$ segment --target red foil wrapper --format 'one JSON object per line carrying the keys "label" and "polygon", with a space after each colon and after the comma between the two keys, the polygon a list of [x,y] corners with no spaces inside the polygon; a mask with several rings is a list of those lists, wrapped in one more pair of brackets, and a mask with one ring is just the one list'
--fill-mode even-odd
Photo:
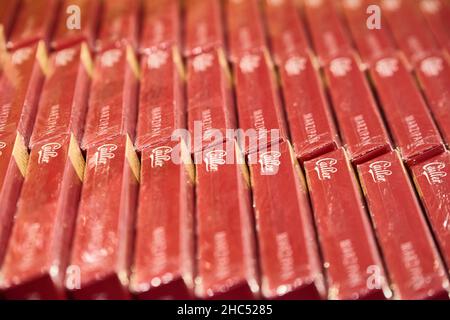
{"label": "red foil wrapper", "polygon": [[[261,51],[256,51],[243,55],[234,65],[234,70],[236,90],[238,115],[240,128],[245,131],[249,130],[253,131],[254,141],[249,143],[245,143],[245,154],[256,152],[258,149],[267,147],[271,144],[286,140],[287,132],[283,109],[278,94],[278,90],[272,62],[266,50]],[[277,133],[274,137],[271,133],[275,129]]]}
{"label": "red foil wrapper", "polygon": [[257,0],[253,0],[239,1],[227,0],[225,5],[226,9],[226,17],[228,41],[228,53],[231,61],[237,61],[245,54],[251,51],[258,50],[265,50],[267,46],[265,36],[263,23],[261,13],[259,7],[261,3]]}
{"label": "red foil wrapper", "polygon": [[169,49],[173,46],[180,46],[180,33],[181,29],[180,22],[180,2],[177,0],[144,0],[142,10],[142,27],[140,39],[140,51],[143,51],[159,49]]}
{"label": "red foil wrapper", "polygon": [[364,74],[359,68],[357,61],[353,55],[344,55],[334,59],[324,68],[334,109],[340,128],[341,134],[350,157],[354,163],[361,163],[386,152],[391,150],[389,137],[383,122],[376,103]]}
{"label": "red foil wrapper", "polygon": [[294,149],[297,157],[301,162],[317,157],[334,150],[340,145],[340,141],[336,131],[335,125],[321,81],[320,77],[320,73],[313,57],[309,54],[292,54],[288,59],[282,60],[278,68],[281,80],[284,103],[287,119],[290,126],[290,133]]}
{"label": "red foil wrapper", "polygon": [[447,145],[450,145],[450,66],[450,62],[446,60],[444,56],[440,54],[431,55],[420,61],[415,70],[426,99]]}
{"label": "red foil wrapper", "polygon": [[358,166],[358,171],[373,222],[389,276],[394,294],[394,298],[404,300],[443,299],[448,299],[448,278],[432,236],[406,171],[398,154],[394,151]]}
{"label": "red foil wrapper", "polygon": [[128,134],[134,140],[134,135],[137,109],[139,66],[132,48],[128,46],[127,48],[115,49],[108,50],[97,56],[95,66],[90,95],[86,124],[83,139],[82,148],[84,149],[116,136]]}
{"label": "red foil wrapper", "polygon": [[11,34],[6,45],[9,50],[15,50],[19,48],[29,46],[42,40],[46,43],[48,43],[54,26],[57,12],[60,4],[60,0],[35,1],[37,0],[21,0],[20,9],[15,19]]}
{"label": "red foil wrapper", "polygon": [[207,51],[224,47],[224,31],[222,25],[222,13],[220,1],[188,0],[185,3],[185,28],[184,55],[187,57],[200,54]]}
{"label": "red foil wrapper", "polygon": [[184,76],[180,53],[177,47],[172,47],[165,49],[156,49],[143,53],[141,59],[141,80],[139,100],[138,115],[137,133],[135,145],[138,150],[159,145],[171,140],[171,136],[174,130],[185,127],[186,115],[183,86],[183,80]]}
{"label": "red foil wrapper", "polygon": [[30,142],[30,147],[33,148],[38,143],[53,139],[60,136],[73,134],[77,141],[80,142],[84,126],[85,116],[87,107],[90,85],[90,80],[93,70],[93,65],[87,44],[83,44],[52,53],[50,60],[49,72],[43,87],[33,131]]}
{"label": "red foil wrapper", "polygon": [[51,141],[36,145],[31,153],[27,173],[18,204],[14,225],[2,268],[0,272],[0,289],[7,299],[60,299],[65,298],[64,280],[68,259],[73,230],[82,183],[84,168],[84,160],[75,138],[67,135]]}
{"label": "red foil wrapper", "polygon": [[307,21],[314,46],[321,65],[326,65],[332,60],[342,55],[350,55],[353,51],[351,41],[338,14],[336,6],[336,1],[332,0],[322,0],[318,1],[304,1],[304,10]]}
{"label": "red foil wrapper", "polygon": [[80,282],[76,283],[67,278],[66,286],[71,292],[74,299],[127,299],[131,297],[128,288],[128,278],[132,257],[134,226],[134,214],[136,206],[139,181],[139,161],[128,136],[117,136],[116,138],[94,145],[87,150],[87,163],[84,183],[80,202],[71,258],[71,264],[68,270],[78,270]]}
{"label": "red foil wrapper", "polygon": [[2,204],[0,207],[0,266],[1,266],[7,246],[13,222],[14,215],[17,208],[17,203],[27,168],[29,156],[27,148],[24,143],[24,139],[18,134],[14,133],[1,135],[0,146],[0,203]]}
{"label": "red foil wrapper", "polygon": [[[194,196],[193,192],[194,178],[194,169],[188,148],[176,142],[168,144],[144,149],[141,156],[141,180],[137,218],[137,232],[135,247],[134,263],[130,287],[132,292],[136,294],[138,299],[189,299],[193,297],[194,237],[193,225],[194,221]],[[178,162],[172,157],[172,153],[179,157]]]}
{"label": "red foil wrapper", "polygon": [[115,48],[123,48],[130,45],[133,49],[137,48],[139,29],[139,23],[138,19],[141,3],[140,5],[140,0],[116,1],[118,0],[103,0],[100,28],[96,42],[96,50],[100,52],[106,51]]}
{"label": "red foil wrapper", "polygon": [[85,42],[89,45],[89,48],[94,48],[95,38],[98,26],[101,6],[101,2],[98,0],[62,0],[61,5],[60,14],[57,18],[54,34],[51,43],[51,48],[54,50],[60,50]]}
{"label": "red foil wrapper", "polygon": [[251,183],[253,191],[253,206],[255,210],[257,236],[259,247],[259,258],[261,269],[261,292],[264,297],[270,299],[320,299],[326,297],[326,292],[320,259],[319,257],[307,188],[301,170],[289,143],[285,142],[272,148],[267,152],[250,154],[250,163]]}
{"label": "red foil wrapper", "polygon": [[341,1],[343,11],[345,17],[349,28],[353,37],[354,42],[357,48],[362,60],[366,65],[371,66],[379,59],[387,55],[391,55],[396,54],[397,50],[391,34],[388,28],[382,26],[378,29],[376,28],[368,29],[368,15],[367,11],[374,2],[370,0],[359,0],[357,1]]}
{"label": "red foil wrapper", "polygon": [[274,60],[277,65],[281,64],[293,55],[304,54],[310,51],[310,47],[304,26],[300,18],[295,0],[276,1],[264,0],[265,16],[267,23],[268,34],[270,39],[272,52]]}
{"label": "red foil wrapper", "polygon": [[450,189],[450,154],[448,151],[424,162],[411,167],[411,170],[415,184],[425,209],[429,221],[448,269],[450,265]]}
{"label": "red foil wrapper", "polygon": [[241,164],[226,164],[226,157],[233,156],[235,143],[231,142],[219,145],[203,152],[203,162],[197,165],[196,188],[197,203],[196,207],[197,241],[197,272],[195,282],[195,293],[198,298],[213,299],[253,299],[258,290],[253,223],[250,199],[250,189],[247,170],[241,155],[237,152],[234,159],[241,159]]}
{"label": "red foil wrapper", "polygon": [[398,55],[387,56],[375,62],[370,69],[370,74],[373,80],[378,93],[385,116],[396,145],[400,150],[403,160],[409,164],[419,162],[444,151],[443,141],[426,104],[413,78],[405,65]]}
{"label": "red foil wrapper", "polygon": [[5,42],[8,37],[10,33],[14,20],[16,16],[17,10],[19,8],[20,0],[11,0],[7,1],[2,1],[2,9],[0,13],[0,42],[1,40],[0,47],[5,45],[4,40]]}
{"label": "red foil wrapper", "polygon": [[[191,56],[187,61],[187,89],[188,111],[188,124],[190,133],[193,138],[192,152],[197,152],[214,145],[224,142],[226,138],[227,129],[236,129],[236,120],[232,90],[232,83],[229,68],[223,50],[220,49],[203,53],[195,56]],[[212,130],[218,130],[222,137],[217,137]]]}
{"label": "red foil wrapper", "polygon": [[47,69],[47,54],[44,42],[32,46],[19,49],[2,57],[4,62],[3,67],[4,72],[0,79],[0,142],[3,135],[16,135],[18,132],[27,147],[28,145],[34,122],[42,87]]}
{"label": "red foil wrapper", "polygon": [[408,0],[390,1],[385,1],[377,0],[381,5],[383,16],[388,24],[398,46],[403,52],[412,66],[415,66],[419,60],[423,59],[426,55],[438,51],[439,49],[432,34],[429,29],[426,21],[415,4],[417,2]]}
{"label": "red foil wrapper", "polygon": [[384,280],[384,270],[372,231],[369,218],[363,203],[360,189],[349,161],[344,150],[340,149],[313,160],[305,162],[305,168],[319,240],[324,260],[324,265],[328,281],[328,298],[341,300],[352,299],[383,299],[388,292]]}
{"label": "red foil wrapper", "polygon": [[421,0],[418,4],[419,7],[441,48],[447,50],[447,54],[450,54],[450,32],[449,34],[450,26],[450,5],[444,0]]}

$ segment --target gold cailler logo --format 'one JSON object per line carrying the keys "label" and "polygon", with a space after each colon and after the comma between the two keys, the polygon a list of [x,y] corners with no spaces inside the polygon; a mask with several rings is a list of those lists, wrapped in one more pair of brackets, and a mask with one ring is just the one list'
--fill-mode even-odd
{"label": "gold cailler logo", "polygon": [[207,172],[217,172],[219,168],[220,165],[224,165],[226,163],[225,156],[227,155],[226,151],[222,150],[216,150],[206,153],[205,158],[206,168]]}
{"label": "gold cailler logo", "polygon": [[61,144],[57,143],[48,143],[44,145],[43,145],[38,153],[39,154],[38,161],[39,164],[47,164],[49,163],[51,158],[55,158],[58,155],[57,150],[61,149]]}
{"label": "gold cailler logo", "polygon": [[443,178],[447,176],[447,173],[443,171],[446,167],[444,163],[442,162],[434,162],[423,166],[423,173],[427,179],[430,185],[443,183]]}
{"label": "gold cailler logo", "polygon": [[117,149],[117,145],[113,144],[106,144],[97,148],[97,152],[94,155],[93,160],[92,160],[95,165],[106,165],[108,159],[113,159],[115,156],[114,151],[118,150]]}
{"label": "gold cailler logo", "polygon": [[387,168],[391,168],[391,163],[387,161],[377,161],[372,163],[368,166],[370,167],[369,172],[372,176],[374,182],[386,182],[386,177],[392,175],[392,171]]}
{"label": "gold cailler logo", "polygon": [[171,160],[171,153],[173,149],[170,147],[166,146],[162,146],[152,150],[152,154],[150,156],[151,162],[151,166],[152,168],[159,167],[163,167],[164,163]]}
{"label": "gold cailler logo", "polygon": [[2,149],[6,148],[7,144],[4,142],[0,141],[0,157],[2,154]]}
{"label": "gold cailler logo", "polygon": [[333,166],[337,164],[337,160],[333,158],[326,158],[318,160],[315,164],[315,168],[314,169],[317,173],[319,180],[331,180],[333,174],[337,172],[337,168]]}
{"label": "gold cailler logo", "polygon": [[278,171],[279,167],[281,163],[280,161],[281,153],[276,151],[272,151],[270,152],[266,152],[260,155],[260,159],[257,161],[260,163],[261,169],[261,173],[264,175],[275,175]]}

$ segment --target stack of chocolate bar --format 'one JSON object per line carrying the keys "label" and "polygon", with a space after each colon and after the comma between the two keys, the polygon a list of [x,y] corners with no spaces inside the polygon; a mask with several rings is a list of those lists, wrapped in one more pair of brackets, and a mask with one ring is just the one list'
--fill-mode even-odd
{"label": "stack of chocolate bar", "polygon": [[74,0],[0,0],[0,298],[11,299],[449,299],[450,286],[450,2],[443,0]]}

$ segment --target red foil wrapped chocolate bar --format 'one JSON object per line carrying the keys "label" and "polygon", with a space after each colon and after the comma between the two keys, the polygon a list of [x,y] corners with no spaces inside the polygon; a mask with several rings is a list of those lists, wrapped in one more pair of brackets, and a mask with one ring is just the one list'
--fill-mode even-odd
{"label": "red foil wrapped chocolate bar", "polygon": [[334,59],[326,66],[324,70],[326,75],[335,113],[346,148],[353,163],[361,163],[390,150],[390,140],[368,83],[363,72],[359,68],[357,61],[353,55],[345,55]]}
{"label": "red foil wrapped chocolate bar", "polygon": [[130,295],[128,288],[129,281],[128,277],[132,258],[132,254],[134,227],[134,218],[138,192],[139,176],[139,162],[131,141],[127,135],[121,135],[88,148],[85,178],[79,208],[69,269],[73,277],[78,274],[79,282],[67,280],[66,285],[75,299],[128,299]]}
{"label": "red foil wrapped chocolate bar", "polygon": [[29,140],[33,126],[43,83],[48,68],[47,63],[48,58],[44,43],[40,42],[32,46],[19,49],[11,53],[5,53],[3,69],[4,67],[4,72],[0,79],[0,141],[3,134],[13,134],[19,133],[24,141],[25,145],[28,145]]}
{"label": "red foil wrapped chocolate bar", "polygon": [[141,156],[141,179],[137,217],[137,234],[135,244],[134,262],[130,286],[131,291],[136,294],[138,299],[189,299],[193,297],[194,247],[194,196],[193,191],[194,179],[194,169],[189,150],[180,142],[172,142],[167,144],[144,149]]}
{"label": "red foil wrapped chocolate bar", "polygon": [[2,8],[0,11],[0,47],[4,47],[6,44],[5,42],[9,35],[14,21],[15,16],[16,18],[17,9],[19,8],[20,0],[7,0],[1,2]]}
{"label": "red foil wrapped chocolate bar", "polygon": [[7,246],[8,241],[13,223],[13,219],[17,206],[17,201],[19,197],[21,189],[26,172],[29,157],[28,150],[21,136],[15,133],[1,134],[0,147],[0,203],[2,204],[0,207],[0,266],[1,266]]}
{"label": "red foil wrapped chocolate bar", "polygon": [[450,4],[444,0],[419,0],[418,3],[419,8],[428,23],[429,27],[432,31],[441,48],[447,50],[447,54],[450,54],[450,32],[449,34],[450,26]]}
{"label": "red foil wrapped chocolate bar", "polygon": [[240,128],[246,133],[253,133],[245,136],[248,137],[253,137],[254,142],[250,139],[249,143],[245,143],[245,155],[256,151],[260,148],[268,147],[272,143],[277,143],[281,141],[286,140],[287,132],[283,109],[278,94],[278,90],[273,67],[272,62],[266,50],[261,51],[256,51],[243,55],[234,65],[235,85],[238,115]]}
{"label": "red foil wrapped chocolate bar", "polygon": [[423,204],[429,221],[448,269],[450,265],[450,189],[450,153],[447,151],[424,162],[411,167],[412,175],[417,189]]}
{"label": "red foil wrapped chocolate bar", "polygon": [[395,299],[409,300],[438,299],[449,299],[449,284],[445,269],[424,216],[405,168],[398,154],[394,151],[374,159],[364,164],[358,166],[358,171],[373,222],[389,276]]}
{"label": "red foil wrapped chocolate bar", "polygon": [[138,120],[135,146],[139,150],[149,147],[154,147],[171,140],[171,136],[174,130],[185,127],[186,116],[183,85],[183,67],[180,54],[178,47],[170,47],[166,49],[156,49],[144,52],[141,58],[141,81],[139,97]]}
{"label": "red foil wrapped chocolate bar", "polygon": [[9,38],[6,45],[9,50],[15,50],[22,47],[30,46],[40,41],[49,42],[49,38],[55,23],[56,14],[60,4],[60,0],[35,1],[37,0],[21,0],[20,9],[17,15]]}
{"label": "red foil wrapped chocolate bar", "polygon": [[362,60],[367,66],[371,66],[374,62],[387,55],[396,55],[397,49],[388,28],[384,27],[378,28],[374,25],[368,28],[368,16],[367,10],[377,10],[377,8],[373,6],[373,1],[369,0],[358,0],[356,1],[341,1],[342,9],[344,15],[347,21],[347,24],[352,34],[354,41]]}
{"label": "red foil wrapped chocolate bar", "polygon": [[83,177],[84,167],[84,161],[75,138],[69,135],[64,135],[52,140],[36,145],[31,154],[26,177],[19,202],[14,225],[3,265],[0,271],[0,290],[7,299],[60,299],[65,298],[64,280],[66,267],[68,262],[72,234]]}
{"label": "red foil wrapped chocolate bar", "polygon": [[340,149],[305,163],[305,168],[320,245],[322,251],[327,278],[329,299],[382,299],[390,293],[386,286],[384,270],[371,228],[370,221],[362,200],[361,192],[348,159],[344,150]]}
{"label": "red foil wrapped chocolate bar", "polygon": [[285,142],[279,145],[274,145],[266,152],[258,152],[249,156],[250,162],[251,183],[253,191],[253,205],[255,213],[257,236],[259,247],[259,260],[261,267],[261,292],[264,297],[270,299],[320,299],[326,297],[326,292],[320,259],[318,253],[314,228],[307,190],[301,170],[289,143]]}
{"label": "red foil wrapped chocolate bar", "polygon": [[142,3],[142,29],[140,33],[140,39],[139,43],[140,51],[143,51],[159,49],[169,49],[173,46],[178,46],[180,43],[180,33],[181,29],[180,22],[180,2],[177,0],[144,0]]}
{"label": "red foil wrapped chocolate bar", "polygon": [[[214,145],[224,142],[227,135],[227,129],[236,129],[236,120],[232,89],[231,77],[225,55],[222,49],[210,51],[194,56],[189,57],[187,61],[187,89],[188,111],[188,122],[189,130],[193,139],[191,149],[194,153]],[[215,135],[217,129],[221,135],[221,138]]]}
{"label": "red foil wrapped chocolate bar", "polygon": [[450,143],[450,64],[442,54],[432,54],[420,61],[415,71],[425,95],[425,97],[443,136],[448,147]]}
{"label": "red foil wrapped chocolate bar", "polygon": [[416,66],[417,62],[424,58],[427,55],[439,51],[439,48],[424,18],[416,5],[416,1],[404,0],[378,0],[375,2],[381,4],[383,16],[388,24],[398,46],[406,56],[411,66]]}
{"label": "red foil wrapped chocolate bar", "polygon": [[83,138],[82,148],[85,149],[115,136],[129,134],[131,139],[134,139],[138,94],[139,66],[132,48],[128,47],[111,49],[101,53],[96,58],[94,73],[93,77],[85,130]]}
{"label": "red foil wrapped chocolate bar", "polygon": [[308,0],[304,2],[304,12],[308,23],[311,36],[317,55],[322,66],[329,64],[331,60],[343,55],[350,55],[353,51],[352,45],[340,18],[337,13],[335,0]]}
{"label": "red foil wrapped chocolate bar", "polygon": [[224,33],[222,25],[222,14],[220,1],[188,0],[185,3],[185,30],[184,55],[187,57],[200,54],[206,51],[222,48],[224,47]]}
{"label": "red foil wrapped chocolate bar", "polygon": [[266,13],[268,20],[270,40],[273,54],[281,80],[283,97],[287,120],[290,125],[290,134],[296,155],[302,161],[308,160],[333,150],[340,144],[325,94],[321,84],[320,73],[315,59],[310,52],[303,26],[296,11],[293,1],[289,0],[281,3],[266,1]]}
{"label": "red foil wrapped chocolate bar", "polygon": [[139,24],[138,17],[141,4],[139,0],[118,1],[116,0],[102,0],[102,13],[99,31],[96,43],[96,50],[101,52],[115,48],[122,48],[130,45],[133,49],[137,49],[138,36],[139,32]]}
{"label": "red foil wrapped chocolate bar", "polygon": [[[196,189],[197,253],[197,272],[195,280],[195,293],[197,297],[211,299],[253,299],[259,290],[257,275],[252,213],[250,199],[250,189],[247,170],[239,150],[234,156],[235,161],[232,165],[226,161],[227,157],[233,157],[237,143],[231,141],[204,151],[202,163],[197,165]],[[236,164],[238,158],[241,164]]]}
{"label": "red foil wrapped chocolate bar", "polygon": [[267,49],[263,23],[261,13],[259,8],[260,4],[258,0],[249,0],[243,1],[227,0],[225,5],[226,11],[226,16],[228,40],[228,53],[231,61],[235,62],[241,58],[245,54],[251,51],[258,51]]}
{"label": "red foil wrapped chocolate bar", "polygon": [[281,64],[293,55],[304,54],[310,50],[310,47],[303,23],[300,18],[295,0],[274,1],[270,0],[264,0],[264,12],[267,24],[267,31],[270,39],[273,59],[277,65]]}
{"label": "red foil wrapped chocolate bar", "polygon": [[417,86],[402,59],[397,55],[386,56],[374,63],[370,70],[370,74],[373,80],[378,93],[379,98],[396,145],[400,150],[403,160],[409,164],[419,162],[444,151],[443,141],[426,104]]}
{"label": "red foil wrapped chocolate bar", "polygon": [[52,53],[50,59],[48,75],[44,84],[32,136],[30,140],[30,147],[33,148],[38,143],[64,135],[68,135],[73,134],[77,142],[80,142],[83,131],[90,86],[90,80],[93,70],[93,64],[87,44],[81,44],[76,46]]}
{"label": "red foil wrapped chocolate bar", "polygon": [[78,44],[85,41],[91,49],[94,48],[95,38],[98,25],[98,17],[100,13],[101,4],[100,0],[61,0],[61,6],[51,43],[51,48],[54,50],[61,50]]}

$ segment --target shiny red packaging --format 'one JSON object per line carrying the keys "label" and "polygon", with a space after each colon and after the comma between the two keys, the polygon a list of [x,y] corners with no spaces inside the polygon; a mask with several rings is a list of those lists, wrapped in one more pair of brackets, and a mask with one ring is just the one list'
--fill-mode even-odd
{"label": "shiny red packaging", "polygon": [[428,24],[441,48],[447,50],[447,54],[450,54],[450,4],[444,0],[422,0],[417,4],[428,23]]}
{"label": "shiny red packaging", "polygon": [[376,0],[381,6],[383,17],[388,24],[395,40],[398,46],[403,52],[412,66],[415,66],[419,60],[423,59],[425,55],[439,51],[439,49],[431,31],[428,27],[427,23],[416,6],[415,1],[407,0],[394,0],[386,1]]}
{"label": "shiny red packaging", "polygon": [[267,24],[267,30],[271,45],[271,49],[275,64],[280,65],[284,61],[288,59],[293,55],[304,54],[310,50],[310,47],[304,26],[301,20],[295,0],[274,1],[268,0],[264,0],[264,11]]}
{"label": "shiny red packaging", "polygon": [[19,134],[13,133],[11,134],[2,134],[0,137],[0,203],[2,204],[0,207],[0,266],[1,266],[7,246],[14,219],[13,220],[17,207],[17,203],[27,168],[29,156],[27,147],[25,146],[23,138]]}
{"label": "shiny red packaging", "polygon": [[11,53],[6,53],[3,59],[4,63],[4,72],[0,79],[0,141],[3,134],[9,135],[19,133],[27,147],[34,123],[42,87],[47,71],[47,54],[44,42],[28,47],[21,48]]}
{"label": "shiny red packaging", "polygon": [[332,60],[324,69],[337,120],[339,125],[343,141],[353,163],[361,163],[386,152],[390,151],[390,140],[379,111],[364,73],[360,70],[357,61],[353,55],[344,55]]}
{"label": "shiny red packaging", "polygon": [[243,55],[250,51],[259,50],[265,50],[267,46],[266,42],[262,17],[260,10],[260,2],[257,0],[251,0],[241,1],[227,0],[225,5],[226,11],[226,16],[228,43],[228,53],[231,61],[237,61]]}
{"label": "shiny red packaging", "polygon": [[[192,140],[191,150],[195,153],[211,146],[225,141],[227,133],[226,129],[235,129],[237,125],[232,90],[232,83],[230,73],[223,49],[219,49],[192,56],[187,61],[187,91],[188,113],[188,125]],[[221,137],[216,137],[215,130],[217,130]]]}
{"label": "shiny red packaging", "polygon": [[304,1],[304,12],[308,23],[311,36],[319,61],[322,66],[328,64],[331,60],[343,55],[350,55],[353,51],[351,41],[338,14],[335,0],[322,0],[318,1]]}
{"label": "shiny red packaging", "polygon": [[103,0],[101,11],[101,19],[98,37],[96,41],[96,51],[101,52],[115,48],[122,48],[130,45],[133,49],[137,48],[139,29],[139,25],[138,18],[141,4],[139,0],[118,1],[116,0]]}
{"label": "shiny red packaging", "polygon": [[89,50],[86,44],[76,46],[52,53],[50,59],[48,75],[43,87],[33,131],[30,141],[30,148],[32,148],[38,143],[53,139],[59,136],[73,134],[76,140],[80,142],[83,130],[88,100],[90,84],[90,80],[93,70],[93,64]]}
{"label": "shiny red packaging", "polygon": [[419,162],[444,151],[443,141],[426,104],[414,80],[402,59],[397,55],[390,55],[376,61],[370,69],[370,74],[378,93],[379,98],[389,127],[396,145],[400,150],[403,160],[409,164]]}
{"label": "shiny red packaging", "polygon": [[181,29],[180,22],[180,2],[177,0],[144,0],[142,4],[142,29],[140,35],[140,39],[139,43],[141,51],[160,49],[169,49],[173,46],[178,46],[180,43],[180,33]]}
{"label": "shiny red packaging", "polygon": [[194,200],[193,187],[195,182],[194,171],[190,153],[186,146],[178,142],[171,142],[167,144],[144,149],[141,154],[141,180],[138,206],[134,261],[130,286],[131,291],[136,294],[138,299],[189,299],[193,297],[194,247]]}
{"label": "shiny red packaging", "polygon": [[14,22],[16,15],[18,7],[19,9],[20,0],[7,0],[2,2],[2,8],[0,11],[0,41],[1,41],[0,45],[2,48],[5,44],[5,42],[9,35]]}
{"label": "shiny red packaging", "polygon": [[448,280],[445,269],[424,216],[405,168],[397,152],[393,151],[358,166],[358,172],[381,249],[389,276],[395,299],[406,300],[441,299],[449,299]]}
{"label": "shiny red packaging", "polygon": [[69,269],[72,277],[78,273],[80,282],[75,282],[68,276],[66,280],[66,286],[71,292],[73,299],[127,299],[131,297],[128,289],[129,281],[128,277],[132,258],[135,212],[138,192],[139,178],[139,161],[135,152],[130,138],[125,135],[121,135],[88,148],[85,178],[79,208]]}
{"label": "shiny red packaging", "polygon": [[411,167],[411,172],[417,189],[423,204],[432,229],[448,269],[450,268],[450,190],[450,152],[447,151],[424,162]]}
{"label": "shiny red packaging", "polygon": [[[256,261],[252,213],[250,199],[250,190],[248,174],[245,162],[239,151],[234,154],[235,143],[231,141],[204,151],[202,155],[202,163],[197,165],[196,190],[197,262],[195,284],[195,293],[198,298],[215,299],[237,299],[242,300],[253,299],[258,292]],[[240,163],[227,163],[226,159],[231,156]]]}
{"label": "shiny red packaging", "polygon": [[274,145],[266,152],[258,152],[249,156],[251,178],[258,244],[259,244],[259,258],[261,269],[261,292],[264,297],[270,299],[318,299],[325,298],[326,292],[318,250],[307,189],[302,172],[289,143],[285,142],[278,145]]}
{"label": "shiny red packaging", "polygon": [[223,48],[225,44],[224,41],[224,31],[222,25],[222,13],[220,1],[188,0],[185,3],[185,28],[184,55],[187,57],[200,54],[209,50]]}
{"label": "shiny red packaging", "polygon": [[415,70],[425,97],[437,123],[447,145],[450,146],[450,66],[450,62],[446,60],[444,56],[440,54],[434,54],[427,57],[419,62]]}
{"label": "shiny red packaging", "polygon": [[[237,108],[240,128],[245,132],[253,133],[249,143],[245,143],[244,153],[247,154],[254,152],[271,144],[286,140],[287,132],[283,109],[278,94],[278,89],[272,62],[266,50],[260,51],[258,50],[244,55],[233,65],[235,79]],[[241,145],[243,141],[239,141]]]}
{"label": "shiny red packaging", "polygon": [[29,46],[39,41],[43,41],[47,44],[49,42],[52,30],[54,26],[57,12],[60,4],[60,0],[35,1],[37,0],[21,0],[21,2],[18,13],[15,19],[11,33],[6,45],[7,45],[8,50],[15,50],[19,48]]}
{"label": "shiny red packaging", "polygon": [[0,271],[0,289],[7,299],[65,299],[64,283],[65,273],[69,257],[69,253],[82,183],[84,170],[84,160],[75,138],[65,134],[53,140],[36,145],[31,154],[27,172],[18,204],[14,224],[5,257],[3,266]]}
{"label": "shiny red packaging", "polygon": [[143,53],[141,57],[141,80],[139,96],[138,119],[135,146],[139,151],[147,147],[153,147],[171,140],[171,136],[174,130],[186,127],[186,113],[183,87],[184,73],[180,53],[178,47],[172,47],[165,49],[154,49]]}
{"label": "shiny red packaging", "polygon": [[336,149],[340,144],[340,142],[328,102],[323,89],[317,64],[311,54],[293,54],[287,59],[282,61],[278,68],[280,76],[287,120],[290,125],[290,134],[296,155],[300,161],[309,160],[316,157]]}
{"label": "shiny red packaging", "polygon": [[98,26],[101,6],[100,0],[62,0],[60,9],[51,43],[51,48],[57,51],[85,42],[89,45],[89,48],[94,48],[95,38]]}
{"label": "shiny red packaging", "polygon": [[132,140],[134,137],[137,109],[138,91],[139,65],[133,50],[129,45],[125,48],[119,48],[107,50],[96,57],[93,77],[89,100],[89,104],[85,129],[83,139],[82,148],[85,149],[93,145],[116,136],[128,134]]}
{"label": "shiny red packaging", "polygon": [[328,298],[341,300],[352,299],[382,299],[389,294],[386,284],[384,270],[371,227],[370,220],[364,206],[359,186],[344,149],[340,149],[313,160],[305,162],[305,168],[319,240],[323,257],[328,282]]}
{"label": "shiny red packaging", "polygon": [[369,15],[367,12],[368,9],[372,9],[373,1],[369,0],[359,0],[357,1],[342,1],[342,11],[344,15],[356,46],[363,62],[368,66],[370,66],[379,59],[387,55],[392,55],[396,53],[397,49],[391,34],[388,28],[383,26],[383,19],[381,16],[381,28],[377,28],[374,25],[372,29],[368,29]]}

